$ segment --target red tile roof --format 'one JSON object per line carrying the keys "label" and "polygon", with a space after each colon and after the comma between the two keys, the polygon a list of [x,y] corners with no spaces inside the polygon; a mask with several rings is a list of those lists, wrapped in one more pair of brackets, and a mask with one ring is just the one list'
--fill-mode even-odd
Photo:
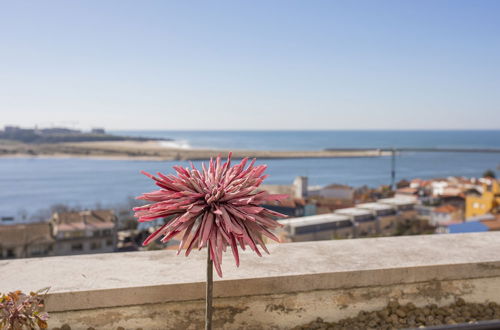
{"label": "red tile roof", "polygon": [[35,243],[49,243],[53,241],[53,238],[51,236],[50,227],[49,223],[45,222],[38,223],[19,224],[11,225],[4,225],[0,226],[0,247],[21,246],[26,244]]}
{"label": "red tile roof", "polygon": [[495,218],[496,219],[486,220],[479,221],[488,227],[490,231],[496,231],[500,230],[500,215],[496,215]]}
{"label": "red tile roof", "polygon": [[418,193],[418,189],[416,188],[404,187],[406,188],[401,188],[396,190],[396,193],[409,194],[414,194]]}
{"label": "red tile roof", "polygon": [[435,208],[433,211],[433,212],[440,213],[453,213],[458,211],[460,209],[450,204],[446,204]]}
{"label": "red tile roof", "polygon": [[60,212],[53,215],[52,221],[58,228],[61,231],[83,230],[86,228],[90,228],[109,229],[114,227],[116,218],[113,210],[93,210],[91,211],[67,212]]}
{"label": "red tile roof", "polygon": [[350,186],[346,185],[338,184],[331,184],[326,186],[322,189],[341,189],[350,190],[354,190],[354,188]]}

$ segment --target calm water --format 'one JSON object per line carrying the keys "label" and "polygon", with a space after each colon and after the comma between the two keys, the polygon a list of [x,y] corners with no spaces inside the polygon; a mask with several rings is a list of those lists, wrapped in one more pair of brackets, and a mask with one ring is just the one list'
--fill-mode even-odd
{"label": "calm water", "polygon": [[178,146],[201,148],[246,149],[275,150],[315,150],[329,148],[370,148],[393,147],[427,147],[500,148],[500,130],[492,131],[482,131],[117,131],[112,133],[127,135],[144,136],[160,138],[170,138],[175,139]]}
{"label": "calm water", "polygon": [[[61,203],[86,207],[92,207],[99,203],[104,206],[112,206],[123,202],[129,197],[154,189],[151,179],[139,174],[139,170],[171,172],[171,166],[180,162],[119,161],[80,159],[0,159],[0,216],[17,216],[23,212],[30,214],[54,204]],[[131,134],[175,138],[179,143],[193,147],[212,147],[230,149],[319,149],[331,147],[400,147],[404,146],[427,147],[500,147],[500,131],[470,131],[394,132],[368,131],[320,132],[121,132]],[[270,184],[290,184],[296,175],[307,175],[312,185],[325,185],[331,183],[341,183],[356,186],[366,185],[373,186],[390,183],[390,157],[371,158],[266,160],[270,177],[266,182]],[[487,169],[496,169],[500,164],[500,154],[432,153],[405,153],[397,157],[397,179],[444,177],[452,175],[463,176],[479,176]]]}

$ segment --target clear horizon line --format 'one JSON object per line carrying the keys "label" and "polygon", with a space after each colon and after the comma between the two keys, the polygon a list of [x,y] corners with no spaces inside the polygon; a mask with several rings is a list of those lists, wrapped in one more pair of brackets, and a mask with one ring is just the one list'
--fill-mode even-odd
{"label": "clear horizon line", "polygon": [[399,132],[410,131],[500,131],[500,128],[416,128],[404,129],[384,128],[362,129],[351,128],[333,129],[256,129],[252,128],[242,129],[167,129],[169,128],[161,129],[136,129],[138,128],[130,129],[123,128],[117,129],[109,129],[105,128],[106,130],[111,131],[172,131],[177,132],[188,131],[211,132],[227,132],[250,131],[266,131],[268,132],[272,131],[295,132],[300,131],[309,132],[342,131],[395,131]]}

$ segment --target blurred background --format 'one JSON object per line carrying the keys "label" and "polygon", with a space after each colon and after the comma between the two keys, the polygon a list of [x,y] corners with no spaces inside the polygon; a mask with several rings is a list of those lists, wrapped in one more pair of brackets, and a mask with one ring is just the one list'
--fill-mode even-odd
{"label": "blurred background", "polygon": [[[495,230],[499,229],[500,190],[497,179],[500,165],[500,38],[499,1],[385,1],[251,1],[184,2],[178,1],[34,1],[0,2],[0,258],[138,250],[141,239],[165,219],[138,226],[131,211],[137,195],[156,188],[140,171],[172,173],[172,165],[196,165],[219,153],[234,152],[236,158],[257,157],[259,163],[267,163],[269,176],[263,189],[291,195],[283,205],[269,205],[294,217],[305,217],[299,225],[307,227],[307,216],[341,214],[352,228],[346,233],[317,226],[300,232],[290,222],[280,237],[286,241]],[[383,213],[399,216],[384,224]],[[354,215],[363,209],[365,220]],[[320,224],[335,221],[327,217]],[[374,223],[364,229],[362,222]]]}

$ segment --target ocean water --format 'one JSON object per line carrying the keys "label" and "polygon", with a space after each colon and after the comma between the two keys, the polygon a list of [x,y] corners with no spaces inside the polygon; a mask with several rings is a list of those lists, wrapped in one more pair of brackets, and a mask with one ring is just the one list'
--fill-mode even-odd
{"label": "ocean water", "polygon": [[178,147],[189,148],[208,148],[237,149],[275,150],[316,150],[328,148],[371,148],[394,147],[413,147],[500,148],[500,130],[464,131],[382,131],[378,130],[368,131],[352,131],[347,131],[115,131],[111,133],[133,136],[145,136],[159,138],[170,138],[176,140],[169,143]]}
{"label": "ocean water", "polygon": [[[55,204],[65,204],[82,207],[115,206],[140,193],[156,189],[151,180],[138,172],[142,171],[171,173],[173,164],[189,165],[185,162],[129,161],[83,159],[5,158],[0,160],[0,216],[14,216],[18,218],[23,214],[32,215]],[[420,132],[378,131],[304,132],[184,132],[135,131],[119,133],[124,134],[157,137],[169,137],[176,140],[169,143],[187,147],[202,148],[291,150],[295,149],[310,150],[328,148],[398,147],[439,147],[500,148],[500,131],[442,131]],[[340,183],[354,186],[390,184],[390,157],[366,158],[306,159],[268,160],[261,162],[267,164],[269,177],[265,182],[271,184],[290,184],[297,175],[309,176],[310,185],[326,185],[332,183]],[[396,156],[397,179],[426,178],[454,176],[479,176],[487,169],[499,170],[500,154],[486,153],[405,153]]]}

